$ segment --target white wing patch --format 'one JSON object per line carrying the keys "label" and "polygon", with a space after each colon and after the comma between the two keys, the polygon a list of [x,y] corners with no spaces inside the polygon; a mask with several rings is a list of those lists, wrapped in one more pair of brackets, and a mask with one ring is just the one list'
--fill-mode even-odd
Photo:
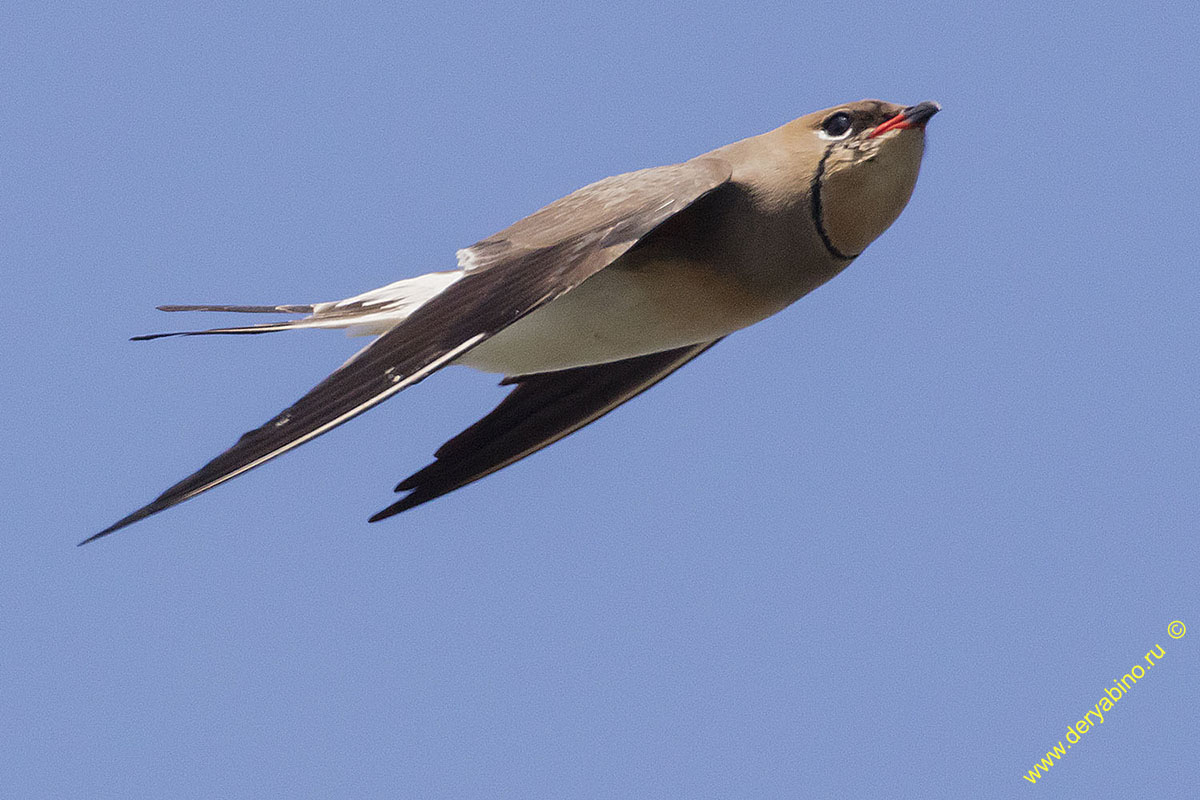
{"label": "white wing patch", "polygon": [[463,248],[456,251],[457,264],[462,272],[469,272],[479,266],[477,255],[473,248]]}

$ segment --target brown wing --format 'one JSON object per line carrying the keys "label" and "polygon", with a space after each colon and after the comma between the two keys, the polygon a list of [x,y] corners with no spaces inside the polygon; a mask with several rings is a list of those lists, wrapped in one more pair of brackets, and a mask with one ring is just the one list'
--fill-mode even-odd
{"label": "brown wing", "polygon": [[202,493],[345,422],[422,379],[518,319],[569,290],[616,259],[656,227],[730,179],[730,165],[717,159],[703,158],[676,165],[648,169],[604,179],[563,198],[459,254],[468,274],[417,310],[264,425],[243,435],[235,444],[192,475],[166,490],[155,500],[81,543],[89,542]]}
{"label": "brown wing", "polygon": [[506,379],[517,386],[492,412],[441,446],[435,454],[435,461],[401,482],[395,489],[411,493],[369,519],[374,522],[415,507],[491,474],[553,443],[596,420],[645,391],[717,343],[715,341],[609,363]]}

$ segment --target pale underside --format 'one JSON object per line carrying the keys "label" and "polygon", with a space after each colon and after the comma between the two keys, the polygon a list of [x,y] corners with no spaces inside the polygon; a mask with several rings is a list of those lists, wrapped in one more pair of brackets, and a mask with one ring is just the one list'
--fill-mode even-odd
{"label": "pale underside", "polygon": [[716,275],[706,268],[679,262],[656,262],[637,269],[625,269],[620,261],[585,280],[581,285],[511,325],[458,358],[455,363],[507,375],[522,375],[611,362],[715,340],[767,317],[778,308],[742,290],[730,277]]}

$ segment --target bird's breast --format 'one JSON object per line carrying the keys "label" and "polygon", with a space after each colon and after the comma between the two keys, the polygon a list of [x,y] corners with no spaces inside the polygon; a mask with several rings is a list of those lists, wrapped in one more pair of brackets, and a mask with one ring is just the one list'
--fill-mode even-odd
{"label": "bird's breast", "polygon": [[787,305],[750,290],[734,277],[717,272],[709,266],[686,260],[655,260],[651,262],[623,260],[595,274],[575,288],[514,323],[458,359],[459,363],[485,371],[515,375],[559,370],[619,360],[713,340],[758,321]]}

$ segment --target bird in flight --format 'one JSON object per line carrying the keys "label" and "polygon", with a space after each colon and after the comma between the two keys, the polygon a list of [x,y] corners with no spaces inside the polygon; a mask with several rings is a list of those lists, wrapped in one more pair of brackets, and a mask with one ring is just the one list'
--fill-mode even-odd
{"label": "bird in flight", "polygon": [[602,179],[554,202],[505,229],[457,253],[458,268],[402,280],[344,300],[302,305],[253,306],[213,305],[161,306],[161,310],[279,313],[304,316],[277,322],[134,337],[141,340],[180,335],[255,334],[306,328],[334,328],[377,338],[289,407],[148,504],[85,540],[82,545],[196,496],[338,426],[446,366],[456,363],[504,375],[502,384],[515,387],[494,410],[437,449],[434,461],[399,483],[395,490],[407,494],[370,518],[374,522],[435,499],[532,454],[593,421],[662,380],[731,333],[774,314],[838,274],[896,219],[912,194],[923,153],[925,124],[940,108],[930,101],[908,106],[865,99],[806,115],[766,133],[729,144],[680,164],[645,169]]}

